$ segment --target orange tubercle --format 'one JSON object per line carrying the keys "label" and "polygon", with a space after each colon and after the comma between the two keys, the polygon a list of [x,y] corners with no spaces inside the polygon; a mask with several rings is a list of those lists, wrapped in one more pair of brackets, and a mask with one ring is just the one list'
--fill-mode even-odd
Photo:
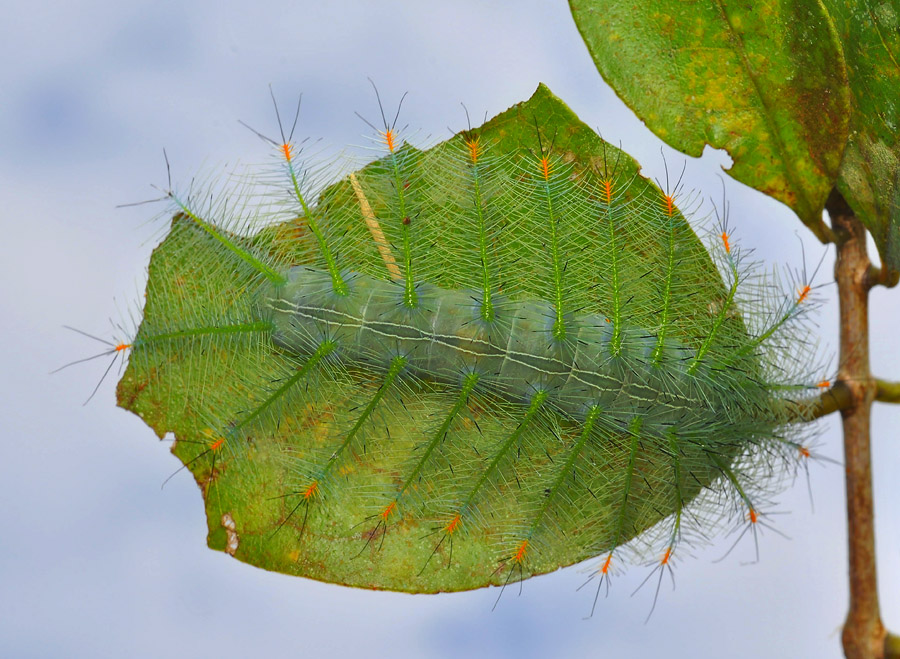
{"label": "orange tubercle", "polygon": [[289,161],[292,159],[292,145],[289,143],[285,143],[280,147],[286,160]]}
{"label": "orange tubercle", "polygon": [[545,181],[548,181],[549,179],[551,169],[549,161],[547,157],[541,157],[540,162],[541,172]]}
{"label": "orange tubercle", "polygon": [[611,198],[613,185],[611,180],[607,179],[602,182],[605,196],[605,200],[607,204],[611,204]]}
{"label": "orange tubercle", "polygon": [[312,498],[317,493],[318,489],[318,481],[313,481],[307,488],[303,493],[304,499],[308,500]]}
{"label": "orange tubercle", "polygon": [[752,508],[749,509],[748,517],[749,521],[753,524],[757,523],[758,519],[758,513]]}
{"label": "orange tubercle", "polygon": [[397,505],[396,501],[392,501],[380,514],[380,515],[383,520],[387,520],[391,513],[396,509]]}
{"label": "orange tubercle", "polygon": [[817,388],[825,389],[830,387],[832,383],[828,380],[823,380],[816,384]]}
{"label": "orange tubercle", "polygon": [[456,514],[444,528],[444,531],[448,534],[452,534],[458,529],[461,524],[461,518],[460,514]]}
{"label": "orange tubercle", "polygon": [[664,195],[663,199],[664,199],[665,206],[666,212],[669,217],[672,217],[675,207],[674,202],[674,198],[670,195]]}
{"label": "orange tubercle", "polygon": [[808,284],[801,289],[798,289],[799,296],[797,302],[799,304],[803,302],[808,296],[811,290],[811,288]]}
{"label": "orange tubercle", "polygon": [[723,242],[726,252],[726,253],[730,253],[730,245],[728,233],[723,231],[721,235],[721,238]]}
{"label": "orange tubercle", "polygon": [[799,446],[799,452],[802,458],[809,458],[810,456],[810,451],[807,447],[803,446]]}
{"label": "orange tubercle", "polygon": [[121,352],[121,351],[129,349],[133,345],[131,344],[119,343],[121,344],[116,345],[114,349],[117,352]]}
{"label": "orange tubercle", "polygon": [[612,554],[611,552],[607,557],[600,571],[604,575],[608,573],[611,564]]}
{"label": "orange tubercle", "polygon": [[529,544],[529,540],[524,540],[519,546],[512,560],[516,563],[521,563],[526,555],[528,546]]}
{"label": "orange tubercle", "polygon": [[383,132],[385,142],[388,148],[389,152],[393,153],[395,146],[394,139],[395,141],[395,136],[393,130],[389,129]]}
{"label": "orange tubercle", "polygon": [[466,141],[466,145],[468,148],[470,153],[470,157],[473,164],[476,163],[480,154],[480,148],[479,139],[480,138],[476,137]]}
{"label": "orange tubercle", "polygon": [[214,451],[218,450],[224,443],[224,438],[220,438],[214,442],[210,445],[210,449]]}
{"label": "orange tubercle", "polygon": [[672,548],[671,546],[666,549],[666,550],[660,562],[661,565],[667,565],[671,557]]}

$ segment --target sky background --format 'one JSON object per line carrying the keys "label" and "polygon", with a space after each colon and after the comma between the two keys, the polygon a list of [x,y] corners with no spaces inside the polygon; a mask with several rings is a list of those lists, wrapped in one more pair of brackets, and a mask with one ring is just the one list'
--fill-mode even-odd
{"label": "sky background", "polygon": [[[408,90],[401,120],[433,142],[464,126],[461,100],[475,117],[492,116],[530,96],[542,80],[585,121],[642,163],[646,176],[663,177],[663,154],[671,170],[686,165],[685,185],[707,197],[721,194],[718,172],[728,156],[711,150],[697,160],[665,148],[598,76],[564,2],[256,2],[44,2],[16,3],[0,1],[0,223],[0,410],[0,657],[288,656],[497,657],[839,657],[839,632],[847,607],[843,469],[813,462],[809,470],[815,513],[803,477],[782,495],[775,523],[791,540],[766,531],[760,540],[760,562],[751,566],[752,544],[746,541],[720,563],[733,539],[725,537],[677,565],[675,592],[665,585],[651,620],[652,587],[630,596],[649,570],[639,566],[614,579],[611,592],[588,620],[593,592],[574,591],[584,581],[583,565],[527,581],[520,597],[509,591],[493,613],[496,590],[428,597],[361,591],[263,572],[205,547],[206,526],[200,492],[187,472],[160,486],[181,464],[138,418],[114,406],[114,378],[108,378],[88,406],[81,406],[106,366],[98,361],[49,376],[48,372],[101,347],[61,326],[71,325],[102,336],[140,297],[150,253],[164,229],[152,207],[114,208],[154,196],[150,183],[166,184],[162,148],[167,150],[176,182],[223,163],[263,161],[266,147],[236,120],[267,128],[273,126],[268,84],[287,102],[304,92],[300,132],[334,149],[363,144],[369,129],[353,113],[378,116],[367,75],[375,80],[389,108]],[[900,630],[899,407],[881,406],[874,411],[874,473],[883,618]],[[735,238],[769,265],[800,267],[802,239],[810,264],[826,251],[781,204],[727,179]],[[872,357],[876,374],[900,379],[898,291],[872,292]],[[819,331],[808,338],[833,355],[837,347],[834,286],[825,286]],[[840,461],[840,437],[834,416],[822,425],[820,454]],[[827,252],[819,281],[829,281],[834,256]]]}

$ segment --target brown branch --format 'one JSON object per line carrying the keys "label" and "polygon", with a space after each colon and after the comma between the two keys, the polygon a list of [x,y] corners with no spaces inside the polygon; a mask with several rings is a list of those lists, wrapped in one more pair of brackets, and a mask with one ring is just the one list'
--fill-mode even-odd
{"label": "brown branch", "polygon": [[[835,187],[826,201],[826,208],[832,220],[833,229],[830,234],[832,238],[829,242],[840,243],[847,239],[847,234],[835,222],[835,217],[852,217],[854,222],[858,221],[849,205]],[[900,283],[900,271],[887,268],[879,268],[870,263],[866,254],[867,266],[864,279],[864,284],[867,289],[878,285],[890,288]],[[821,242],[826,243],[821,234],[814,231]]]}
{"label": "brown branch", "polygon": [[[813,421],[838,411],[850,410],[855,404],[851,390],[845,382],[839,380],[831,387],[812,399],[788,400],[784,401],[786,423],[801,423]],[[874,401],[890,403],[900,403],[900,382],[890,382],[876,378],[872,378],[875,388]]]}
{"label": "brown branch", "polygon": [[838,411],[848,409],[852,406],[852,400],[849,388],[843,382],[838,381],[831,387],[813,398],[797,400],[788,400],[784,401],[785,413],[785,419],[787,423],[799,423],[810,422]]}
{"label": "brown branch", "polygon": [[848,389],[851,401],[850,406],[841,410],[843,426],[848,525],[850,606],[843,628],[842,642],[845,655],[850,659],[881,659],[885,656],[886,631],[880,617],[877,587],[871,464],[870,427],[871,406],[876,394],[876,384],[870,373],[869,354],[868,295],[872,283],[869,278],[870,262],[866,252],[866,232],[841,195],[834,189],[826,204],[834,231],[838,236],[835,276],[839,296],[840,318],[840,366],[837,379]]}

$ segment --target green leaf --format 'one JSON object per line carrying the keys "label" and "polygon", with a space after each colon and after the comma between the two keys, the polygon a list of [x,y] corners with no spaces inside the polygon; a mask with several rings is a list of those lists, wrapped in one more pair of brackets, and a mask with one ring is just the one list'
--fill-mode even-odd
{"label": "green leaf", "polygon": [[240,189],[236,199],[196,192],[197,203],[173,195],[179,210],[169,234],[152,255],[144,314],[118,392],[119,405],[141,416],[160,436],[175,433],[173,452],[193,474],[205,497],[209,546],[265,569],[360,587],[418,592],[468,589],[517,580],[602,554],[603,571],[627,555],[622,545],[640,537],[642,552],[668,561],[681,537],[704,537],[711,529],[690,529],[695,523],[755,517],[769,490],[753,479],[799,459],[774,399],[786,385],[798,385],[791,355],[778,351],[803,302],[789,299],[778,313],[763,310],[750,336],[743,321],[762,297],[756,291],[739,307],[737,252],[726,240],[718,252],[728,285],[670,197],[641,176],[635,160],[601,140],[543,85],[533,96],[485,124],[421,152],[390,133],[390,154],[326,188],[314,207],[305,201],[307,175],[316,165],[289,159],[279,172],[277,193],[265,188],[258,232],[247,232],[253,199]]}
{"label": "green leaf", "polygon": [[838,188],[855,213],[873,235],[883,263],[894,272],[900,270],[900,2],[864,0],[826,0],[825,4],[834,18],[843,46],[853,98],[853,109],[849,138],[841,166]]}
{"label": "green leaf", "polygon": [[753,2],[725,2],[721,0],[638,2],[631,0],[569,0],[575,21],[602,76],[655,134],[678,150],[698,157],[706,144],[726,150],[735,162],[727,172],[736,179],[787,204],[821,239],[827,234],[821,215],[827,197],[835,182],[848,130],[850,97],[846,69],[835,29],[818,0],[768,0]]}

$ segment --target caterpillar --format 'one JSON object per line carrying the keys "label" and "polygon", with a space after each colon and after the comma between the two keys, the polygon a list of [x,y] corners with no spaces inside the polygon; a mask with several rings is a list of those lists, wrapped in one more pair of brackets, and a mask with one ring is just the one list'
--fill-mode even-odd
{"label": "caterpillar", "polygon": [[160,436],[175,433],[174,451],[205,493],[210,546],[265,569],[364,588],[431,593],[499,585],[596,557],[590,577],[602,585],[621,564],[651,557],[657,569],[669,568],[680,548],[736,520],[755,532],[782,481],[809,456],[807,437],[790,402],[814,383],[810,357],[791,343],[812,305],[809,282],[789,292],[752,274],[723,222],[718,244],[708,251],[678,208],[680,186],[664,191],[640,175],[637,162],[600,138],[542,84],[531,99],[424,151],[405,143],[393,119],[375,130],[382,152],[375,161],[327,186],[289,134],[270,139],[277,164],[231,192],[166,191],[175,213],[168,234],[151,257],[145,307],[117,391],[119,405],[139,415]]}

